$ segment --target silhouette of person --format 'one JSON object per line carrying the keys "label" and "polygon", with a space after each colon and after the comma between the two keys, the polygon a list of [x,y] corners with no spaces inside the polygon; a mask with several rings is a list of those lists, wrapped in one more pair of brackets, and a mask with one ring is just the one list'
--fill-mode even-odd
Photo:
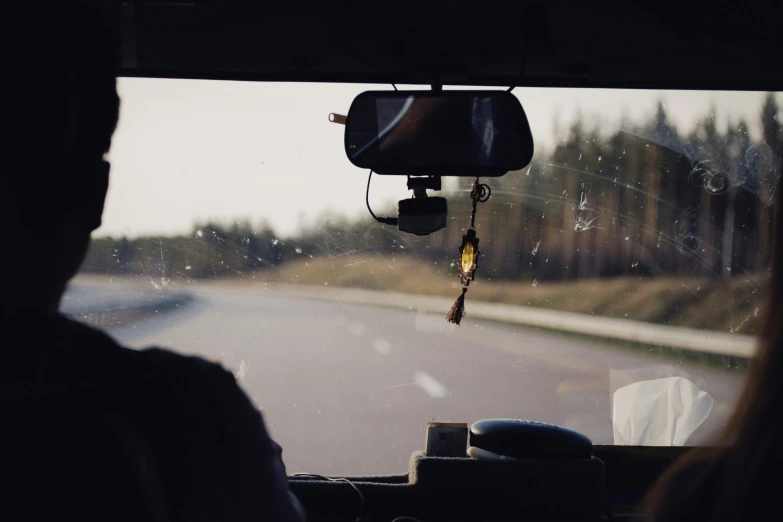
{"label": "silhouette of person", "polygon": [[643,509],[649,521],[698,521],[721,522],[752,520],[779,519],[780,506],[777,496],[780,492],[779,468],[783,460],[783,320],[783,210],[781,206],[783,198],[783,168],[779,168],[776,175],[775,214],[773,226],[771,276],[766,307],[766,316],[760,331],[758,352],[751,362],[745,386],[731,418],[716,445],[691,450],[667,470],[648,494]]}
{"label": "silhouette of person", "polygon": [[3,363],[0,367],[0,392],[3,416],[0,435],[3,487],[0,517],[9,520],[40,519],[109,520],[302,520],[301,508],[289,491],[280,448],[269,437],[260,414],[227,370],[200,358],[183,356],[161,349],[132,350],[122,347],[102,332],[65,318],[57,312],[61,296],[85,257],[91,232],[99,226],[109,179],[109,164],[104,160],[120,113],[116,81],[119,47],[101,11],[84,3],[5,2],[0,19],[4,73],[2,179],[2,305]]}

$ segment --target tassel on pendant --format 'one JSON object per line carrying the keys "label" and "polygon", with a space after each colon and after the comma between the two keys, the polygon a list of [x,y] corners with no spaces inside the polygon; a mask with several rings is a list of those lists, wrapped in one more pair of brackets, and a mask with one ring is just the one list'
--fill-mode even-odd
{"label": "tassel on pendant", "polygon": [[456,300],[446,317],[448,322],[459,326],[461,321],[465,314],[465,308],[464,303],[465,299],[465,295],[467,291],[467,286],[462,288],[462,293]]}

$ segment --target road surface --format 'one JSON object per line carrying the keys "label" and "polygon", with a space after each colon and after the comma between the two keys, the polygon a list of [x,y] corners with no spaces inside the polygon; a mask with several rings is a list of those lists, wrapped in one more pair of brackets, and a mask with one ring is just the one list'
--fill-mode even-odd
{"label": "road surface", "polygon": [[[111,329],[110,334],[130,347],[161,346],[218,361],[234,372],[242,387],[262,410],[270,433],[282,445],[288,471],[338,475],[390,474],[405,473],[411,452],[424,448],[426,422],[433,420],[471,423],[482,418],[520,418],[555,423],[586,433],[595,443],[612,443],[611,398],[613,389],[636,381],[672,375],[684,376],[714,397],[716,403],[707,421],[693,437],[703,441],[723,423],[742,385],[744,374],[674,359],[635,348],[621,348],[585,338],[467,319],[459,329],[446,323],[442,316],[402,310],[291,297],[278,290],[235,282],[186,284],[195,298],[188,306]],[[76,284],[69,292],[66,306],[84,306],[92,294],[104,300],[111,292],[153,295],[158,284],[146,282],[128,288],[106,278],[87,287]]]}

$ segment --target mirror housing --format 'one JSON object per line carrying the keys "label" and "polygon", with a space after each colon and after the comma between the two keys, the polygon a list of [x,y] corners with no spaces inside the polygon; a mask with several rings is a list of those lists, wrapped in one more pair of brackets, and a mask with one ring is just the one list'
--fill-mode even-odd
{"label": "mirror housing", "polygon": [[346,117],[345,142],[346,155],[355,166],[385,175],[434,176],[499,177],[512,170],[520,170],[529,164],[533,155],[533,138],[527,118],[518,98],[506,91],[366,91],[355,98]]}

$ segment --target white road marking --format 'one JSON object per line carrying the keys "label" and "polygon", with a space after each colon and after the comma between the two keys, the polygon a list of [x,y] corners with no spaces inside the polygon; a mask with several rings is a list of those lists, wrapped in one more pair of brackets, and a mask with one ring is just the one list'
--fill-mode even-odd
{"label": "white road marking", "polygon": [[384,355],[388,355],[391,351],[391,343],[383,338],[376,338],[373,342],[373,349],[379,353]]}
{"label": "white road marking", "polygon": [[350,327],[349,329],[350,333],[357,337],[361,337],[364,333],[365,332],[365,328],[363,324],[359,322],[354,322]]}
{"label": "white road marking", "polygon": [[427,393],[430,397],[440,399],[447,397],[448,393],[447,389],[433,377],[424,372],[416,372],[414,375],[414,382]]}

